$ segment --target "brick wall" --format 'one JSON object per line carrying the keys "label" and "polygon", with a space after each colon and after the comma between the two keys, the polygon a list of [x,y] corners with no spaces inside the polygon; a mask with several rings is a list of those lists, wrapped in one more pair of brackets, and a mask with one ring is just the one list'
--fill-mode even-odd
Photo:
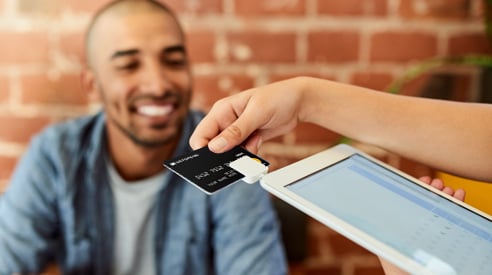
{"label": "brick wall", "polygon": [[[193,107],[207,110],[216,99],[250,87],[297,75],[311,75],[383,90],[412,64],[421,59],[452,54],[475,53],[491,53],[483,33],[481,0],[282,0],[167,0],[178,13],[187,32],[196,81]],[[83,43],[83,31],[93,11],[108,1],[84,0],[0,0],[0,190],[5,189],[12,170],[33,135],[48,124],[89,112],[90,104],[78,81],[79,74],[84,65]],[[356,245],[314,221],[308,220],[308,259],[292,265],[292,274],[382,274],[375,257]],[[266,144],[262,150],[262,155],[273,163],[275,169],[325,148],[339,139],[338,134],[310,125],[302,125],[293,132]],[[415,175],[428,173],[429,169],[418,164],[390,155],[384,155],[385,160]],[[471,79],[467,86],[474,86],[474,69],[461,69],[457,72]],[[415,88],[409,88],[406,93],[415,95]]]}

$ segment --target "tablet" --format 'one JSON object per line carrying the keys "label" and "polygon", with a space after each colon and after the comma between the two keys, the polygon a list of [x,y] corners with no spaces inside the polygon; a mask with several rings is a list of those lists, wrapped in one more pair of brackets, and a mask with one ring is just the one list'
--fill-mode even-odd
{"label": "tablet", "polygon": [[413,274],[488,274],[492,274],[492,221],[490,216],[428,185],[348,145],[338,145],[266,175],[259,182],[267,191],[372,252],[384,258],[404,270]]}

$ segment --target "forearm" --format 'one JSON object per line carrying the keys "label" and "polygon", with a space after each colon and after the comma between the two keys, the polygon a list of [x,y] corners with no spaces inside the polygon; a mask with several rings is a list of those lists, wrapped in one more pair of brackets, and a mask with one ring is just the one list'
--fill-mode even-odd
{"label": "forearm", "polygon": [[299,108],[299,116],[300,120],[311,122],[322,126],[349,137],[384,148],[393,152],[429,165],[439,169],[471,178],[492,181],[492,131],[492,127],[486,124],[492,120],[492,106],[483,104],[462,103],[393,95],[353,86],[324,80],[308,78],[299,79],[302,94],[302,98]]}

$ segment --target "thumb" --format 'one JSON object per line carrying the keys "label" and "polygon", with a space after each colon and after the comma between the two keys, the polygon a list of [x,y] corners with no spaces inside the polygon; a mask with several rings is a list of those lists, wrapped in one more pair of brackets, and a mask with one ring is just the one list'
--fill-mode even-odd
{"label": "thumb", "polygon": [[254,118],[254,115],[245,113],[243,113],[237,120],[227,127],[218,135],[209,142],[208,146],[211,151],[217,153],[221,153],[227,151],[231,149],[235,146],[241,144],[260,126],[255,124],[253,120],[247,118]]}

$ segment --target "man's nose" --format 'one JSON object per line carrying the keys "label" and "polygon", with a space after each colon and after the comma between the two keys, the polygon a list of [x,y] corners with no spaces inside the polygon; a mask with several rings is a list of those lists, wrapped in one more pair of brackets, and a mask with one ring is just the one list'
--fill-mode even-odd
{"label": "man's nose", "polygon": [[141,84],[140,84],[142,91],[153,94],[157,96],[161,96],[165,94],[169,90],[171,86],[171,82],[166,75],[164,68],[159,64],[148,64],[144,70],[142,70],[141,80]]}

